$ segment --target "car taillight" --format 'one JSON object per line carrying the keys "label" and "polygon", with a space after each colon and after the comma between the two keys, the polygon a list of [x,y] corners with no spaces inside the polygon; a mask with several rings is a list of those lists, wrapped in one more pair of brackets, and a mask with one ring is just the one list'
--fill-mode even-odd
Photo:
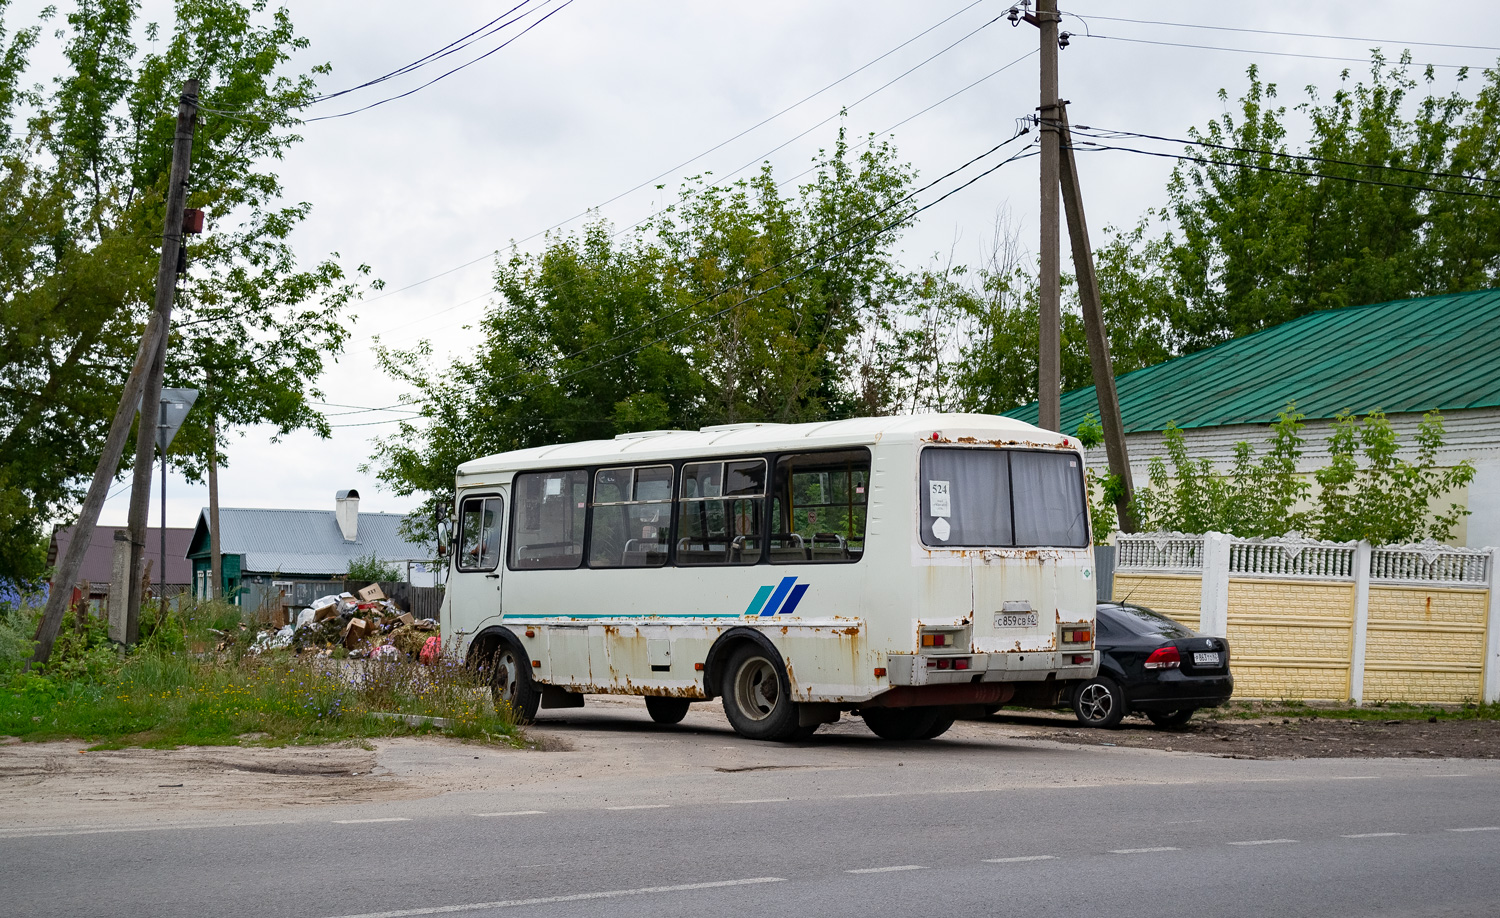
{"label": "car taillight", "polygon": [[1181,659],[1178,649],[1174,646],[1164,646],[1153,651],[1144,664],[1146,669],[1167,669],[1180,667]]}
{"label": "car taillight", "polygon": [[1064,628],[1062,631],[1062,643],[1073,644],[1089,643],[1092,639],[1092,633],[1090,628]]}

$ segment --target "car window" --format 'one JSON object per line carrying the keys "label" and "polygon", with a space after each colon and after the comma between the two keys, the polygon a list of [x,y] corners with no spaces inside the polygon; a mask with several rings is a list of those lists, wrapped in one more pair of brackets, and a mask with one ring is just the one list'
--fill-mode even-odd
{"label": "car window", "polygon": [[1122,605],[1113,605],[1102,611],[1099,618],[1108,617],[1111,623],[1121,629],[1134,634],[1145,636],[1157,636],[1169,638],[1182,638],[1194,636],[1194,632],[1180,623],[1145,607]]}

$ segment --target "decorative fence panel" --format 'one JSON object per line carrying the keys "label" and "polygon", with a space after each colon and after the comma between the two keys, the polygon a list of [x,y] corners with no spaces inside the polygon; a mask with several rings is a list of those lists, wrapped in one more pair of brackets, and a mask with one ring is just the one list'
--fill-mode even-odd
{"label": "decorative fence panel", "polygon": [[1293,533],[1281,539],[1247,540],[1216,534],[1159,533],[1119,537],[1113,598],[1152,607],[1195,628],[1229,638],[1238,697],[1426,702],[1500,701],[1500,604],[1495,596],[1495,550],[1456,549],[1429,541],[1418,545],[1374,547],[1361,543],[1318,542]]}

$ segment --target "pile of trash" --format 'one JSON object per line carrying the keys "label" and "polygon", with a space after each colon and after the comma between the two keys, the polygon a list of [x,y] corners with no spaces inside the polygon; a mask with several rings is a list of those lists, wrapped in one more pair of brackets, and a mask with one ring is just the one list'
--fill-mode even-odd
{"label": "pile of trash", "polygon": [[295,623],[259,635],[249,648],[254,653],[290,647],[298,654],[309,652],[329,657],[338,646],[346,649],[350,658],[388,659],[417,659],[424,663],[436,662],[441,646],[438,621],[431,619],[416,619],[385,597],[378,585],[372,584],[355,595],[347,592],[321,597],[300,613]]}

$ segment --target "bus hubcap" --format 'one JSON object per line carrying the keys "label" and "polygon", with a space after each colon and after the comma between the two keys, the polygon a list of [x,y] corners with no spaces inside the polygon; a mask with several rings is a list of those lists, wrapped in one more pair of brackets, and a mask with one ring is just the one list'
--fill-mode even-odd
{"label": "bus hubcap", "polygon": [[504,651],[495,658],[495,668],[494,683],[497,695],[503,700],[509,702],[514,700],[516,661],[512,652]]}
{"label": "bus hubcap", "polygon": [[1086,716],[1091,720],[1102,720],[1111,713],[1113,700],[1111,694],[1105,686],[1095,684],[1084,687],[1081,698],[1081,706]]}
{"label": "bus hubcap", "polygon": [[755,720],[763,720],[773,712],[779,700],[779,682],[774,667],[764,658],[757,657],[747,661],[741,668],[736,678],[736,702],[741,712]]}

